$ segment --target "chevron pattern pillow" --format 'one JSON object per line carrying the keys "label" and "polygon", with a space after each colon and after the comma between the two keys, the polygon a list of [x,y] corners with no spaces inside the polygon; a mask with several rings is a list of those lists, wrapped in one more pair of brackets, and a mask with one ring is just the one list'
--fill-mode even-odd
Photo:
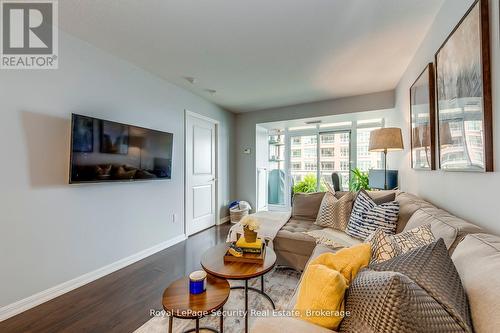
{"label": "chevron pattern pillow", "polygon": [[319,226],[332,228],[337,230],[344,231],[347,227],[351,213],[352,208],[352,204],[354,200],[354,194],[350,192],[345,194],[338,200],[331,191],[325,193],[319,210],[315,224]]}
{"label": "chevron pattern pillow", "polygon": [[380,229],[389,234],[394,234],[396,230],[397,222],[399,214],[399,203],[396,201],[389,202],[377,205],[363,189],[358,194],[354,203],[349,222],[346,231],[347,234],[353,237],[364,240],[376,230]]}

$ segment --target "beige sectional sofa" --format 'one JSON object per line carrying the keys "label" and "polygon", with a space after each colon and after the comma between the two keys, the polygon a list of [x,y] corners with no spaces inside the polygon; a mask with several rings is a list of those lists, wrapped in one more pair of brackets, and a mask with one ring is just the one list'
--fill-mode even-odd
{"label": "beige sectional sofa", "polygon": [[[479,227],[455,216],[414,195],[402,192],[397,192],[394,199],[400,203],[400,211],[397,232],[406,231],[425,224],[430,224],[432,232],[436,238],[443,238],[453,261],[459,273],[469,301],[474,329],[478,333],[499,331],[500,321],[500,237],[486,233]],[[286,265],[302,271],[306,266],[308,261],[326,252],[333,252],[333,250],[323,245],[315,245],[315,239],[301,232],[318,228],[314,223],[315,217],[313,213],[301,211],[300,207],[302,203],[293,202],[299,209],[277,235],[274,244],[279,264]],[[332,331],[295,318],[284,318],[271,317],[256,319],[250,332],[261,332],[276,333],[280,332],[293,333],[298,332],[324,333]],[[310,197],[306,197],[304,207],[308,207],[310,211],[319,210],[319,204],[315,201],[321,202],[322,194],[315,194]],[[339,231],[338,242],[347,247],[361,242]],[[384,192],[371,192],[370,197],[384,196]],[[296,296],[290,301],[289,308],[293,308]]]}
{"label": "beige sectional sofa", "polygon": [[[314,238],[304,233],[310,231],[324,229],[314,224],[322,200],[325,192],[319,192],[310,194],[302,194],[294,197],[294,204],[291,218],[278,233],[274,241],[274,249],[279,259],[276,264],[291,267],[302,272],[317,243]],[[348,247],[362,242],[357,239],[352,237],[341,231],[334,231],[338,243]],[[390,194],[397,194],[393,191],[374,191],[368,193],[375,201]],[[400,215],[397,232],[400,232],[408,220],[408,213]],[[348,192],[336,192],[335,197],[340,198]]]}

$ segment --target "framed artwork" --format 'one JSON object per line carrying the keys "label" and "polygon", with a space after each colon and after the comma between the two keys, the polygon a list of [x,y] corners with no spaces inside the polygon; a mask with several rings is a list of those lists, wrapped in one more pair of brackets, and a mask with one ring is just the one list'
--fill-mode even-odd
{"label": "framed artwork", "polygon": [[467,171],[486,172],[493,171],[493,142],[492,119],[491,77],[490,64],[490,44],[488,4],[488,0],[477,0],[454,29],[435,55],[436,74],[440,168],[446,171]]}
{"label": "framed artwork", "polygon": [[411,164],[413,169],[424,170],[435,170],[435,88],[434,67],[432,63],[429,63],[410,88],[410,108],[411,130]]}
{"label": "framed artwork", "polygon": [[78,152],[89,153],[93,152],[94,140],[93,119],[88,117],[83,116],[79,116],[74,118],[72,136],[73,134],[73,147],[72,152]]}
{"label": "framed artwork", "polygon": [[128,155],[129,127],[130,126],[105,120],[101,121],[100,150],[101,153],[113,154],[117,154]]}

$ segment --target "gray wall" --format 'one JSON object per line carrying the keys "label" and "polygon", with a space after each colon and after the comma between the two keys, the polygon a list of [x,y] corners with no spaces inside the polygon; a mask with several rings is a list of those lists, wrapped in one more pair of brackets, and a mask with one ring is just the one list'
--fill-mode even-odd
{"label": "gray wall", "polygon": [[[368,111],[390,109],[394,108],[394,91],[387,91],[378,93],[357,96],[312,103],[308,103],[285,107],[264,110],[255,112],[244,113],[236,115],[236,149],[235,153],[236,163],[236,198],[249,201],[255,208],[256,190],[256,125],[260,123],[333,115]],[[251,154],[243,154],[243,148],[251,148]]]}
{"label": "gray wall", "polygon": [[[441,207],[482,226],[488,230],[500,233],[498,198],[497,192],[500,187],[500,176],[499,172],[489,173],[476,173],[429,171],[416,171],[410,168],[410,150],[406,149],[400,164],[402,189],[419,195]],[[398,122],[404,130],[404,140],[409,143],[409,88],[428,62],[433,62],[436,51],[473,2],[472,0],[446,0],[414,58],[409,65],[396,90],[396,106],[399,118]],[[495,167],[498,171],[500,167],[500,133],[499,120],[500,76],[499,9],[499,1],[490,1],[491,54],[492,66],[494,138]]]}
{"label": "gray wall", "polygon": [[[60,37],[60,68],[56,70],[23,71],[19,70],[0,71],[0,149],[2,156],[0,166],[0,229],[0,307],[21,299],[171,239],[184,233],[184,110],[188,109],[219,120],[221,125],[220,186],[221,206],[232,197],[231,181],[234,177],[233,150],[235,116],[184,90],[61,32]],[[112,184],[68,185],[68,171],[70,144],[70,116],[71,112],[80,113],[174,133],[173,162],[173,180]],[[172,214],[177,214],[177,221],[172,223]]]}

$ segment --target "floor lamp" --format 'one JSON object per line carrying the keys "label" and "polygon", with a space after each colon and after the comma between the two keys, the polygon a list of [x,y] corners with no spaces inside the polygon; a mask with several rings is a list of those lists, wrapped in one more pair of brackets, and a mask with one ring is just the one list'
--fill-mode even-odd
{"label": "floor lamp", "polygon": [[370,152],[384,152],[384,189],[387,190],[387,152],[390,151],[403,150],[403,144],[402,133],[400,128],[380,128],[372,131],[370,135],[369,148]]}

